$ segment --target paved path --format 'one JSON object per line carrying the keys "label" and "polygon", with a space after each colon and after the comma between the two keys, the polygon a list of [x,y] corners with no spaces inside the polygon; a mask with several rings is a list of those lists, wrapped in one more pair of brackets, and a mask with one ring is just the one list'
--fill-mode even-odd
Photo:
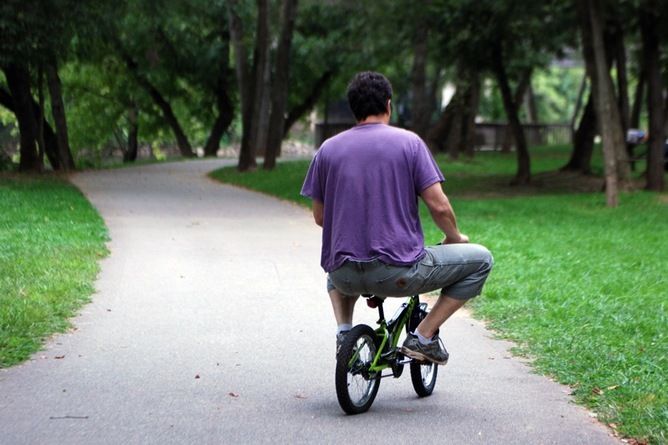
{"label": "paved path", "polygon": [[[93,300],[74,321],[75,331],[53,337],[44,349],[23,365],[0,371],[0,444],[117,444],[364,443],[565,444],[616,444],[616,440],[583,409],[570,403],[567,389],[533,373],[521,361],[509,357],[507,342],[496,341],[478,322],[460,314],[447,323],[444,336],[452,355],[451,363],[441,370],[434,396],[417,400],[408,377],[383,380],[372,411],[360,416],[345,416],[338,407],[334,389],[334,325],[324,289],[324,275],[318,266],[319,232],[305,209],[251,192],[217,184],[206,178],[204,173],[223,164],[219,160],[186,162],[77,174],[74,180],[104,216],[111,233],[111,255],[104,260]],[[360,306],[359,320],[373,323],[375,313]]]}

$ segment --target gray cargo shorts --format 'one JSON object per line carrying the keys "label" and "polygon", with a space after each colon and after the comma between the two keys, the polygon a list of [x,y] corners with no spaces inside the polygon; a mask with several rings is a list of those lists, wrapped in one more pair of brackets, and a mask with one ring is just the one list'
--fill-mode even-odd
{"label": "gray cargo shorts", "polygon": [[357,296],[363,294],[372,294],[385,297],[402,297],[430,292],[441,288],[441,294],[457,299],[466,300],[479,295],[493,265],[493,258],[489,250],[479,244],[449,244],[426,247],[426,256],[411,266],[400,266],[388,265],[377,259],[363,262],[349,260],[337,269],[329,273],[327,279],[327,292],[336,289],[346,296]]}

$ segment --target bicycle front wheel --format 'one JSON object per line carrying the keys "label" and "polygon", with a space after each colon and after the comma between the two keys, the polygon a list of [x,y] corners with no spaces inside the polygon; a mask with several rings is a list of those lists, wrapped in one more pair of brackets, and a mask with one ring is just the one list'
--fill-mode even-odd
{"label": "bicycle front wheel", "polygon": [[348,332],[341,346],[337,359],[335,378],[336,389],[338,401],[342,409],[348,414],[357,414],[365,412],[370,408],[377,394],[380,382],[380,372],[370,372],[369,370],[379,346],[376,334],[372,328],[366,325],[358,325]]}
{"label": "bicycle front wheel", "polygon": [[[430,362],[421,362],[411,361],[410,367],[411,380],[415,391],[419,397],[426,397],[432,394],[436,384],[438,369],[438,365]],[[408,327],[409,332],[414,331],[422,320],[427,316],[427,307],[426,303],[420,303],[415,309]]]}
{"label": "bicycle front wheel", "polygon": [[425,397],[431,395],[435,387],[438,370],[438,364],[427,362],[410,362],[410,371],[412,383],[415,391],[419,397]]}

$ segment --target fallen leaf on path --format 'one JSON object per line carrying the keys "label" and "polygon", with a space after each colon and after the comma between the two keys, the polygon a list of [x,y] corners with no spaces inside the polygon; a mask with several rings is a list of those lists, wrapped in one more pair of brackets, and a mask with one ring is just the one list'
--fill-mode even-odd
{"label": "fallen leaf on path", "polygon": [[295,398],[300,399],[307,399],[308,397],[302,394],[297,394],[296,393]]}
{"label": "fallen leaf on path", "polygon": [[53,358],[58,359],[62,359],[66,356],[64,355],[60,355],[62,356],[56,356]]}
{"label": "fallen leaf on path", "polygon": [[229,392],[228,395],[234,398],[238,398],[239,396],[239,394],[233,392]]}
{"label": "fallen leaf on path", "polygon": [[196,376],[195,374],[195,379],[200,379],[200,375],[198,373]]}

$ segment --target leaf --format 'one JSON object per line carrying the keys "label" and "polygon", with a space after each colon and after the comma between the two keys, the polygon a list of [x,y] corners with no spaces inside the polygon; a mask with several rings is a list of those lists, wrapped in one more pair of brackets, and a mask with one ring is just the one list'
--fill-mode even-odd
{"label": "leaf", "polygon": [[233,392],[229,392],[228,394],[230,397],[237,398],[239,397],[239,394]]}

